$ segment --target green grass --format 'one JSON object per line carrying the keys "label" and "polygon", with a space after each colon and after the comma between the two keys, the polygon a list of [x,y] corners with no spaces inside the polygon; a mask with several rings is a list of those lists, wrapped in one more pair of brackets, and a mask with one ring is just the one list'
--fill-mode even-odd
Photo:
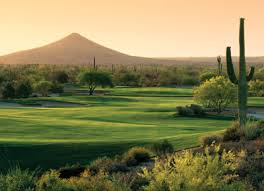
{"label": "green grass", "polygon": [[[185,89],[174,90],[174,94],[169,92],[170,88],[142,88],[143,93],[137,93],[140,95],[135,96],[136,92],[140,92],[140,88],[118,88],[109,95],[105,96],[70,96],[46,98],[44,100],[51,100],[85,104],[90,105],[86,107],[54,108],[0,108],[0,168],[5,169],[12,165],[19,163],[22,168],[35,168],[39,166],[44,169],[51,168],[56,168],[68,164],[74,164],[78,162],[82,164],[86,164],[90,161],[98,157],[106,155],[113,156],[123,152],[132,146],[149,144],[157,140],[167,139],[173,143],[176,149],[180,149],[195,146],[198,144],[199,137],[210,134],[219,133],[230,125],[232,118],[222,117],[193,118],[177,117],[173,116],[176,106],[190,104],[193,102],[192,97],[177,97],[177,95],[182,95],[191,91]],[[31,102],[40,98],[25,100]],[[252,104],[259,102],[255,100],[251,100]],[[126,95],[121,96],[121,92]]]}

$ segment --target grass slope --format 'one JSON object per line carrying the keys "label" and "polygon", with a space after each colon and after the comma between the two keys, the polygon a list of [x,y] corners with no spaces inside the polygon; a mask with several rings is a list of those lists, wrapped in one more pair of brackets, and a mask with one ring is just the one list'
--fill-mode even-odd
{"label": "grass slope", "polygon": [[[176,149],[181,149],[197,145],[199,137],[213,133],[217,133],[229,126],[232,119],[223,117],[195,118],[173,117],[176,105],[185,105],[193,102],[191,97],[176,97],[180,94],[175,93],[173,98],[168,88],[146,88],[142,89],[143,93],[138,93],[142,96],[133,96],[141,90],[139,88],[125,88],[115,90],[106,96],[69,96],[50,98],[46,98],[49,100],[57,100],[61,101],[85,104],[89,104],[89,107],[51,108],[0,108],[0,168],[4,169],[19,163],[24,168],[35,168],[39,166],[44,169],[60,167],[66,164],[83,163],[87,163],[91,160],[101,156],[107,155],[112,156],[122,152],[130,146],[148,144],[161,139],[167,139],[173,143]],[[187,93],[191,91],[182,89],[175,92]],[[119,92],[124,92],[125,95],[121,96]],[[36,98],[27,101],[37,100]]]}

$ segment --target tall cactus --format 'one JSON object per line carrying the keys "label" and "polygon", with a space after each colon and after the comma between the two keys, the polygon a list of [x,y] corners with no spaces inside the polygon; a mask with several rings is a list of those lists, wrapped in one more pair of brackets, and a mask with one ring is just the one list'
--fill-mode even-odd
{"label": "tall cactus", "polygon": [[246,69],[245,48],[244,24],[244,18],[240,18],[240,32],[239,37],[240,45],[240,49],[239,70],[239,78],[236,77],[232,60],[231,51],[231,47],[227,47],[226,53],[227,67],[227,71],[230,81],[235,84],[238,85],[238,115],[239,119],[240,127],[243,127],[245,125],[247,118],[247,109],[248,85],[248,81],[252,80],[254,74],[255,68],[251,67],[250,73],[247,75]]}

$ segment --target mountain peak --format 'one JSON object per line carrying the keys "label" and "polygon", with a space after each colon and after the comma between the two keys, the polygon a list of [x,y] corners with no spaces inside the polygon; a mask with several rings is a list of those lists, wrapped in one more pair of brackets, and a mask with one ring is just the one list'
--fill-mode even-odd
{"label": "mountain peak", "polygon": [[68,39],[86,39],[86,38],[78,33],[72,33],[64,38]]}

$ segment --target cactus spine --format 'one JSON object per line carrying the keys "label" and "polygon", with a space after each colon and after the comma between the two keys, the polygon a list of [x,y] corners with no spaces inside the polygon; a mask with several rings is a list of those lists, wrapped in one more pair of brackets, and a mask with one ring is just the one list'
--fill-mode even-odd
{"label": "cactus spine", "polygon": [[240,32],[239,37],[240,45],[240,49],[239,70],[239,78],[236,77],[232,60],[231,51],[231,47],[227,47],[226,53],[227,67],[227,71],[230,81],[235,84],[238,85],[238,115],[239,119],[240,127],[243,127],[245,125],[247,118],[247,107],[248,81],[252,80],[254,74],[255,68],[253,67],[252,66],[249,75],[247,75],[246,69],[245,48],[244,24],[244,18],[240,18]]}
{"label": "cactus spine", "polygon": [[221,56],[219,56],[217,57],[218,67],[218,75],[221,76],[222,74],[223,67],[222,64],[221,59],[222,61]]}

